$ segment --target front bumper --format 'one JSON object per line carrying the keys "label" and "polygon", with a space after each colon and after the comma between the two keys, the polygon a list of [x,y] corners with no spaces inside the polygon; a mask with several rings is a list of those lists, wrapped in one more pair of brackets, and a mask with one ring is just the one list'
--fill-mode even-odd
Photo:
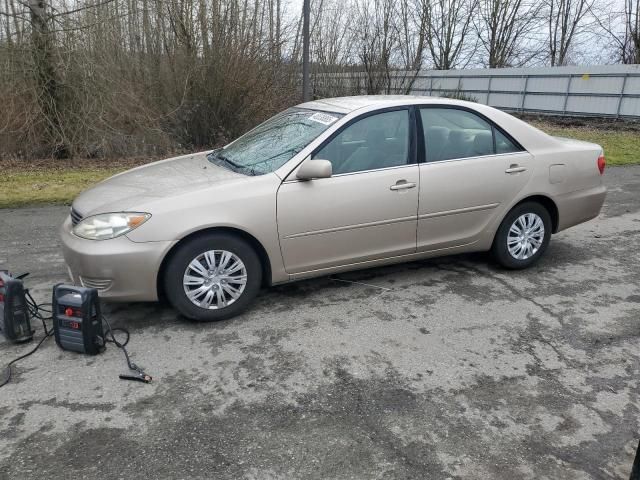
{"label": "front bumper", "polygon": [[132,242],[126,235],[109,240],[95,241],[79,238],[72,233],[71,218],[67,217],[60,230],[64,258],[74,284],[96,288],[101,298],[114,301],[154,301],[158,300],[157,277],[163,259],[170,249],[177,242],[172,241],[150,242]]}

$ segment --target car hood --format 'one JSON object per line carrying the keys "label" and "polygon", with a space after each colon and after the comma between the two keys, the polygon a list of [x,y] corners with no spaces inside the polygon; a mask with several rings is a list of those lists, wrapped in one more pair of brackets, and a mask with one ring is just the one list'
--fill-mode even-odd
{"label": "car hood", "polygon": [[213,164],[208,161],[206,157],[209,151],[167,159],[149,164],[116,175],[105,180],[80,194],[73,202],[73,208],[83,216],[91,215],[100,213],[122,211],[135,208],[144,203],[209,187],[218,184],[250,178],[243,175]]}

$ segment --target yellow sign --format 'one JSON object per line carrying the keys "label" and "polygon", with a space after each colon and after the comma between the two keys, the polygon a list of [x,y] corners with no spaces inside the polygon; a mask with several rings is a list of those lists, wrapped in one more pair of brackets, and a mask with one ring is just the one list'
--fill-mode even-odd
{"label": "yellow sign", "polygon": [[590,75],[586,73],[582,75],[582,79],[585,80],[589,80],[590,76]]}

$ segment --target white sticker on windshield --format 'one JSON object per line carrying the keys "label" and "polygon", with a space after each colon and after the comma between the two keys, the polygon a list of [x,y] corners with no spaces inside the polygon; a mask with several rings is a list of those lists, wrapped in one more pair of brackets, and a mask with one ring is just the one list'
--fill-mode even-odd
{"label": "white sticker on windshield", "polygon": [[335,122],[338,118],[325,113],[316,113],[309,117],[309,120],[317,122],[326,125],[330,125]]}

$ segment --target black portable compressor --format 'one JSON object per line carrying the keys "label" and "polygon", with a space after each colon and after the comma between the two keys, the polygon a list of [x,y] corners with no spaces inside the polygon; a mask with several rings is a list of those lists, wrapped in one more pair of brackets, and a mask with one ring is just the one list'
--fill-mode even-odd
{"label": "black portable compressor", "polygon": [[74,351],[91,355],[97,355],[105,349],[105,336],[103,328],[102,317],[98,295],[95,289],[58,284],[53,289],[52,309],[53,313],[53,325],[56,342],[62,349]]}
{"label": "black portable compressor", "polygon": [[34,332],[31,327],[30,315],[23,283],[20,277],[16,278],[11,275],[8,271],[0,270],[0,330],[11,342],[20,343],[30,341],[33,337]]}

